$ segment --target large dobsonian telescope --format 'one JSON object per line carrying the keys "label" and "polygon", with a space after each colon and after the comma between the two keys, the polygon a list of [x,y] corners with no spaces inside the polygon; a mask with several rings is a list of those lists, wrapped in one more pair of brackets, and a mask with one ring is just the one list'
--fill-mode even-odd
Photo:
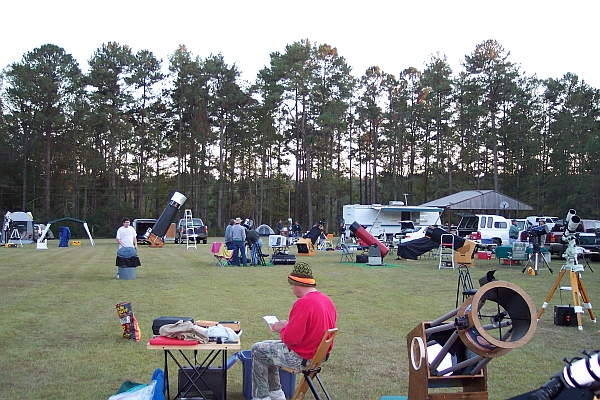
{"label": "large dobsonian telescope", "polygon": [[376,244],[380,251],[382,259],[389,251],[389,249],[362,226],[359,223],[355,221],[350,227],[351,232],[357,237],[364,241],[366,245],[371,246],[374,244]]}
{"label": "large dobsonian telescope", "polygon": [[151,247],[164,247],[164,237],[167,232],[170,225],[180,208],[185,202],[188,199],[184,195],[176,191],[172,196],[169,203],[153,227],[148,229],[144,235],[144,237],[149,243]]}

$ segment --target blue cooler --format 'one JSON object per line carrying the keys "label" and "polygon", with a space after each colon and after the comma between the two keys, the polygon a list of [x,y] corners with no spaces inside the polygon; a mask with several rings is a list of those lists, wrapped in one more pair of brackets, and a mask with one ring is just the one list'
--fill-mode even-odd
{"label": "blue cooler", "polygon": [[[252,400],[252,355],[250,350],[246,350],[236,353],[242,363],[243,369],[243,391],[244,397],[248,400]],[[280,369],[279,373],[281,385],[287,399],[289,399],[293,397],[295,391],[296,381],[296,375]]]}

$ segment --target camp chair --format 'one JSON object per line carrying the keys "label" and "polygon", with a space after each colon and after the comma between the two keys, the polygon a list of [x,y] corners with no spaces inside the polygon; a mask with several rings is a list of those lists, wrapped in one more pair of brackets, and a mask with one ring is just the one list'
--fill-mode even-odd
{"label": "camp chair", "polygon": [[232,251],[227,249],[224,243],[220,242],[214,242],[212,246],[211,251],[214,256],[214,266],[219,266],[224,267],[227,262],[231,260],[233,255]]}
{"label": "camp chair", "polygon": [[527,256],[527,243],[521,242],[514,242],[512,246],[512,250],[511,254],[509,258],[509,268],[513,265],[513,261],[526,261],[528,257]]}
{"label": "camp chair", "polygon": [[332,248],[333,248],[333,234],[327,234],[325,241],[325,249]]}
{"label": "camp chair", "polygon": [[252,245],[253,247],[251,250],[251,259],[252,257],[252,251],[256,252],[256,256],[258,263],[262,266],[266,266],[265,257],[266,255],[262,253],[262,249],[258,242],[256,242]]}
{"label": "camp chair", "polygon": [[315,243],[316,245],[317,250],[326,250],[326,237],[322,234],[321,234]]}
{"label": "camp chair", "polygon": [[282,367],[280,368],[291,373],[298,374],[302,373],[303,377],[294,394],[291,400],[303,400],[309,388],[316,400],[322,400],[314,384],[313,379],[316,378],[327,399],[331,400],[331,398],[324,386],[319,376],[321,369],[321,365],[328,357],[334,338],[337,334],[338,328],[332,328],[326,331],[315,354],[308,364],[303,370],[299,371]]}
{"label": "camp chair", "polygon": [[355,247],[354,246],[350,247],[346,243],[342,243],[341,246],[342,253],[340,262],[348,261],[349,262],[354,262],[354,251]]}

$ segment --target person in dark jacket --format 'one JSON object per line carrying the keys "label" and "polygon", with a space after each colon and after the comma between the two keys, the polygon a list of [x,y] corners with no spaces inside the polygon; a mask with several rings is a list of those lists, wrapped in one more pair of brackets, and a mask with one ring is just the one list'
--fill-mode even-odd
{"label": "person in dark jacket", "polygon": [[302,228],[298,221],[296,221],[293,227],[293,232],[295,237],[300,238],[302,234]]}
{"label": "person in dark jacket", "polygon": [[259,254],[262,253],[262,240],[260,236],[256,230],[252,229],[246,231],[246,240],[251,252],[251,262],[254,266],[259,264]]}
{"label": "person in dark jacket", "polygon": [[284,227],[282,221],[283,220],[279,220],[276,225],[275,232],[276,235],[280,235],[282,234],[281,231],[282,231]]}
{"label": "person in dark jacket", "polygon": [[306,235],[304,235],[304,238],[310,238],[313,245],[313,247],[321,235],[322,233],[322,223],[320,222],[314,225]]}

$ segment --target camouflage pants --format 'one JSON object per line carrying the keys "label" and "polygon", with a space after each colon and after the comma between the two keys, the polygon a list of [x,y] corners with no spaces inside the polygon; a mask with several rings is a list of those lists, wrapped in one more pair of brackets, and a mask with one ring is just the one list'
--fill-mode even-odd
{"label": "camouflage pants", "polygon": [[269,392],[281,389],[278,367],[281,366],[300,371],[303,358],[292,351],[280,340],[267,340],[253,344],[251,349],[252,353],[252,392],[253,398],[257,399],[269,397]]}

